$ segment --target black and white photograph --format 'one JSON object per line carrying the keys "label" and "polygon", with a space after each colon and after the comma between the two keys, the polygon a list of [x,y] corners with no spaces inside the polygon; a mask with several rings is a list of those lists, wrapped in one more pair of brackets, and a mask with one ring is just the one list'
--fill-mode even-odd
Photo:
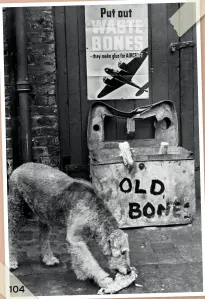
{"label": "black and white photograph", "polygon": [[[9,269],[22,285],[10,287],[10,292],[20,295],[27,289],[35,296],[78,296],[120,298],[138,297],[153,294],[172,296],[176,294],[186,295],[203,293],[203,254],[202,249],[203,195],[203,155],[200,36],[200,27],[196,20],[198,7],[195,1],[187,3],[172,1],[125,1],[101,1],[10,5],[2,7],[3,41],[4,97],[3,102],[6,134],[5,147],[7,195],[5,201],[8,219],[5,231],[7,246],[7,258]],[[189,13],[184,16],[185,7]],[[180,25],[184,32],[179,33]]]}

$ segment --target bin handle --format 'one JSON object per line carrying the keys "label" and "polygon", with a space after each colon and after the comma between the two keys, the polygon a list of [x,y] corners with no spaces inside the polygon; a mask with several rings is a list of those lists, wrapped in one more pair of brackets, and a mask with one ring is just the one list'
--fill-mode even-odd
{"label": "bin handle", "polygon": [[[170,101],[161,101],[152,105],[142,106],[135,109],[129,112],[120,111],[111,106],[100,101],[96,101],[91,107],[89,114],[87,135],[88,139],[88,148],[92,150],[92,149],[103,148],[105,144],[104,139],[104,120],[105,116],[118,117],[129,119],[132,125],[135,119],[144,119],[149,118],[154,116],[157,120],[155,126],[155,144],[159,145],[162,142],[167,142],[171,145],[176,146],[178,145],[178,123],[176,110],[173,103]],[[130,128],[127,122],[127,129],[129,132]],[[133,133],[133,127],[130,132]],[[111,140],[109,143],[113,143]]]}

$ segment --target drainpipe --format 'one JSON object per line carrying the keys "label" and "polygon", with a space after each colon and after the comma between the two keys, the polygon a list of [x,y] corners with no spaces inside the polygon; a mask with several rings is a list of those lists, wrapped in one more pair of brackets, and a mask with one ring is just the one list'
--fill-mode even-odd
{"label": "drainpipe", "polygon": [[29,107],[29,99],[30,85],[28,81],[28,76],[27,53],[27,48],[25,26],[25,19],[24,15],[25,11],[25,8],[20,8],[15,8],[15,14],[16,36],[17,63],[17,79],[16,86],[18,94],[19,102],[19,111],[20,127],[21,145],[22,159],[24,163],[32,160],[31,132],[30,118]]}

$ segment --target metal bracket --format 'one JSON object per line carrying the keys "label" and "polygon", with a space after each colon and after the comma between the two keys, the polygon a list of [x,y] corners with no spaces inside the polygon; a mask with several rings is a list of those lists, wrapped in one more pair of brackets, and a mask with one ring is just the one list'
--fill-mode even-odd
{"label": "metal bracket", "polygon": [[27,92],[31,91],[31,87],[29,82],[27,81],[17,81],[16,83],[17,91],[20,92]]}
{"label": "metal bracket", "polygon": [[174,53],[177,51],[175,50],[181,50],[183,48],[193,47],[195,46],[195,42],[193,41],[183,41],[185,42],[171,43],[170,48],[171,52]]}
{"label": "metal bracket", "polygon": [[130,135],[131,136],[135,134],[135,119],[129,118],[127,118],[127,135]]}

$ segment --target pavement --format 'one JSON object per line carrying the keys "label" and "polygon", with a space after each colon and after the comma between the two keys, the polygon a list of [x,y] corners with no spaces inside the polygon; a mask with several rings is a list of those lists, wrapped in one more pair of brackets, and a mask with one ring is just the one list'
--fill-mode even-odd
{"label": "pavement", "polygon": [[[198,209],[196,217],[192,224],[187,225],[130,229],[125,229],[129,236],[129,240],[131,252],[131,266],[137,267],[138,273],[138,277],[136,283],[142,285],[142,287],[137,287],[133,284],[129,287],[121,291],[120,294],[164,293],[193,292],[202,292],[202,260],[200,212]],[[74,273],[71,269],[70,260],[70,256],[66,251],[65,232],[58,228],[54,228],[51,234],[51,243],[54,254],[62,261],[59,265],[52,267],[48,267],[41,263],[39,253],[39,243],[38,226],[35,220],[30,220],[21,230],[19,240],[19,267],[14,273],[27,288],[36,296],[79,295],[95,295],[99,289],[92,280],[83,282],[77,280]],[[98,253],[97,248],[92,243],[92,250],[94,250],[100,263],[104,263],[102,254]]]}

